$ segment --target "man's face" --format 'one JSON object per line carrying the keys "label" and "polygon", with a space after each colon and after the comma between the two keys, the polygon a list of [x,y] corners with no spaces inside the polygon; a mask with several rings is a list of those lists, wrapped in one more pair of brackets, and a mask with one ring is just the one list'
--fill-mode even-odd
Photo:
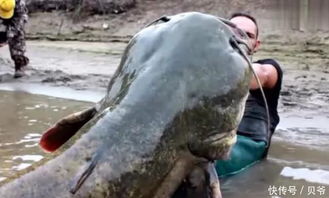
{"label": "man's face", "polygon": [[257,27],[255,23],[250,19],[246,17],[242,16],[238,16],[231,19],[229,20],[233,23],[239,28],[244,31],[245,31],[248,36],[250,39],[251,45],[253,49],[251,49],[255,52],[257,50],[260,43],[260,42],[257,37]]}

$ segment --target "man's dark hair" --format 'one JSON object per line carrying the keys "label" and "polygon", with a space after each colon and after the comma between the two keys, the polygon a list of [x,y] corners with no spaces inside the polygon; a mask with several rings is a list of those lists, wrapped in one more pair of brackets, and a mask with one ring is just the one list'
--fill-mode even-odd
{"label": "man's dark hair", "polygon": [[229,19],[231,19],[237,17],[245,17],[249,19],[254,22],[254,23],[256,26],[256,38],[258,38],[259,31],[258,28],[258,24],[255,18],[249,14],[240,12],[235,12],[237,13],[233,13],[230,17]]}

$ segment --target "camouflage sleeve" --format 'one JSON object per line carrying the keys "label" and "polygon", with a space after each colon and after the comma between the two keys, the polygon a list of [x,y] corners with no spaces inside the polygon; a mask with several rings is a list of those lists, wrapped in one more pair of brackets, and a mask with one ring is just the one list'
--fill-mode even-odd
{"label": "camouflage sleeve", "polygon": [[7,27],[7,33],[8,43],[10,51],[11,56],[14,60],[15,62],[15,56],[24,56],[24,54],[26,50],[25,37],[25,25],[28,19],[27,10],[25,3],[25,0],[16,0],[16,5],[13,17],[10,20]]}

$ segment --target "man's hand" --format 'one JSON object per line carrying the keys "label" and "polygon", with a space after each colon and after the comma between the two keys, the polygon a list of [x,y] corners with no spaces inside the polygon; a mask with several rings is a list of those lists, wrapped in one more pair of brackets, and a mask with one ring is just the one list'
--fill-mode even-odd
{"label": "man's hand", "polygon": [[11,58],[14,60],[15,64],[16,67],[19,68],[26,66],[29,62],[29,58],[25,57],[27,56],[21,55],[15,55]]}
{"label": "man's hand", "polygon": [[0,43],[0,47],[4,47],[7,43],[5,41],[4,43]]}
{"label": "man's hand", "polygon": [[191,173],[188,175],[187,180],[188,185],[187,186],[187,197],[192,198],[197,198],[201,197],[206,198],[222,198],[219,179],[215,168],[214,163],[210,162],[206,163],[203,163],[193,169]]}

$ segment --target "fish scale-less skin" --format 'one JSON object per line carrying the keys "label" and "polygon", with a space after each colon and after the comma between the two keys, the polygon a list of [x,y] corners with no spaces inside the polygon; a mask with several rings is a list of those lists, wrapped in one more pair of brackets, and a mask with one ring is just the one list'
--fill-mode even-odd
{"label": "fish scale-less skin", "polygon": [[[231,33],[227,26],[214,16],[193,12],[172,16],[168,22],[159,22],[144,29],[135,35],[128,45],[119,67],[110,82],[107,95],[99,105],[98,112],[92,120],[82,127],[76,136],[62,147],[63,153],[36,170],[0,188],[0,197],[41,197],[89,197],[134,198],[169,197],[188,173],[199,163],[221,158],[227,153],[236,128],[243,111],[243,107],[247,93],[250,74],[247,63],[239,53],[230,44]],[[69,192],[76,187],[84,173],[88,172],[91,168],[90,174],[74,195]]]}

